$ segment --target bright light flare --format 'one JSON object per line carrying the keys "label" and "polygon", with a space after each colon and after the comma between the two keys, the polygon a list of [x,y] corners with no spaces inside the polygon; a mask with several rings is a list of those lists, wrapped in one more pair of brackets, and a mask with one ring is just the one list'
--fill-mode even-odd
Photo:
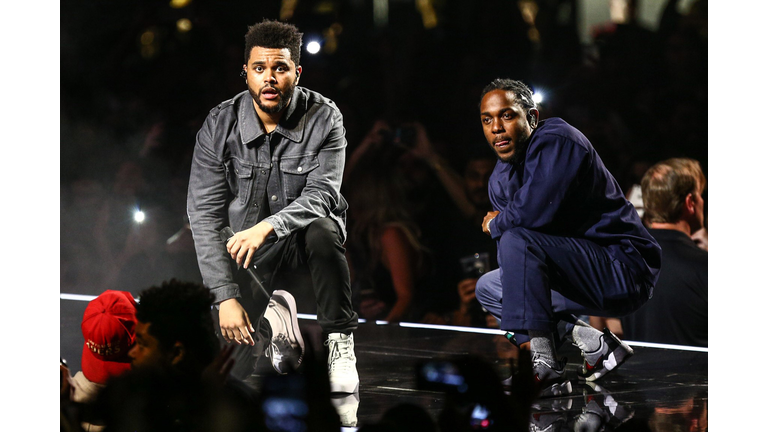
{"label": "bright light flare", "polygon": [[316,41],[312,41],[308,43],[306,48],[309,53],[312,54],[316,54],[320,51],[321,47],[320,43]]}
{"label": "bright light flare", "polygon": [[539,104],[543,101],[543,95],[540,93],[535,93],[532,95],[532,99],[534,103]]}
{"label": "bright light flare", "polygon": [[134,221],[137,223],[141,223],[145,220],[146,216],[145,213],[139,210],[136,210],[134,213]]}

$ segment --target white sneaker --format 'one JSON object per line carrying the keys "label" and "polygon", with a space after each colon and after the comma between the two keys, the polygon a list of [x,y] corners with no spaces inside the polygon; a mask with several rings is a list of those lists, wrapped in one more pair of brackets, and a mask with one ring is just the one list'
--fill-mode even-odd
{"label": "white sneaker", "polygon": [[302,361],[304,349],[304,342],[302,338],[297,319],[297,313],[295,300],[291,294],[282,290],[277,290],[273,292],[264,316],[269,323],[272,330],[272,337],[269,344],[266,348],[266,354],[270,359],[273,367],[279,374],[285,374],[298,368]]}
{"label": "white sneaker", "polygon": [[352,333],[348,336],[341,333],[330,333],[325,345],[329,347],[328,368],[331,390],[332,393],[353,393],[358,391],[359,385],[359,378],[356,367],[356,358],[354,352],[354,342]]}

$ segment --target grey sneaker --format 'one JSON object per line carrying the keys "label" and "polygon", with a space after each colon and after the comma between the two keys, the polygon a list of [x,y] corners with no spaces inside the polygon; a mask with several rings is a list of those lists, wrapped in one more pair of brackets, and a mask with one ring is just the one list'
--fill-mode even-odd
{"label": "grey sneaker", "polygon": [[324,344],[329,347],[328,369],[330,384],[332,393],[354,393],[358,391],[359,387],[359,378],[356,366],[356,359],[354,351],[354,341],[352,333],[348,336],[342,333],[330,333],[327,340]]}
{"label": "grey sneaker", "polygon": [[579,376],[587,381],[594,381],[604,376],[609,372],[617,368],[633,355],[633,351],[631,347],[622,341],[606,328],[600,338],[600,345],[598,349],[589,353],[582,351],[583,363]]}
{"label": "grey sneaker", "polygon": [[283,290],[277,290],[273,292],[264,316],[269,323],[272,330],[272,337],[269,344],[266,348],[266,355],[271,361],[273,368],[280,374],[285,374],[298,368],[302,361],[304,350],[304,342],[302,338],[297,319],[297,313],[295,300],[291,294]]}
{"label": "grey sneaker", "polygon": [[[573,392],[571,382],[565,376],[565,367],[568,359],[564,359],[554,366],[550,365],[535,354],[532,359],[533,365],[534,384],[539,390],[538,398],[546,398],[569,395]],[[502,386],[505,392],[509,394],[514,390],[514,381],[513,383],[514,374],[508,378],[502,381]]]}
{"label": "grey sneaker", "polygon": [[566,379],[565,374],[565,367],[567,360],[560,361],[558,365],[553,366],[534,355],[533,362],[533,370],[535,383],[540,386],[540,390],[539,397],[544,398],[562,396],[568,395],[572,393],[572,386],[570,380]]}

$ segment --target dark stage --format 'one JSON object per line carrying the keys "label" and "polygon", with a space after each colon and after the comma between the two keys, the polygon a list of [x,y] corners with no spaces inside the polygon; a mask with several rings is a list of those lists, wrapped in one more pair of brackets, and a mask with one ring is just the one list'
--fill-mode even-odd
{"label": "dark stage", "polygon": [[[590,385],[578,380],[576,374],[581,358],[577,349],[568,344],[559,353],[568,358],[567,372],[573,384],[573,393],[567,397],[534,401],[531,418],[531,430],[567,431],[574,430],[707,430],[708,374],[708,349],[654,345],[628,341],[635,351],[635,355],[617,371],[608,375],[596,385]],[[385,411],[399,404],[410,403],[423,407],[434,419],[438,418],[446,400],[444,392],[419,389],[416,378],[416,365],[423,361],[475,356],[487,362],[500,376],[508,371],[508,360],[502,359],[511,355],[510,344],[493,330],[449,327],[411,327],[409,323],[394,324],[363,322],[355,334],[355,343],[360,379],[359,401],[356,413],[358,427],[378,422]],[[61,295],[61,354],[68,362],[73,374],[78,371],[83,341],[80,329],[80,321],[90,296]],[[320,330],[311,315],[301,315],[300,326],[310,339]],[[332,400],[337,404],[346,403],[346,418],[353,418],[356,397]],[[578,421],[590,423],[586,428],[578,429],[573,424]]]}

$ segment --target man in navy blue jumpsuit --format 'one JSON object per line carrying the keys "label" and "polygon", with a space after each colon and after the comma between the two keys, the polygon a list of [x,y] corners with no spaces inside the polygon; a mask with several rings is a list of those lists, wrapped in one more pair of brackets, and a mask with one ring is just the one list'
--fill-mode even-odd
{"label": "man in navy blue jumpsuit", "polygon": [[620,316],[636,310],[650,298],[660,270],[661,249],[643,225],[634,207],[626,200],[615,179],[606,168],[587,138],[579,131],[558,117],[540,121],[531,90],[522,82],[498,78],[483,90],[480,108],[485,137],[499,158],[489,183],[489,193],[494,210],[485,217],[481,228],[497,241],[499,269],[486,274],[478,281],[476,295],[481,304],[500,321],[500,328],[514,333],[516,342],[529,348],[533,357],[535,378],[543,384],[542,396],[569,393],[572,387],[565,377],[564,363],[558,360],[555,349],[565,336],[557,333],[558,323],[566,322],[566,337],[581,349],[584,361],[580,376],[590,381],[602,377],[632,355],[632,349],[607,330],[600,331],[577,319],[577,315]]}

